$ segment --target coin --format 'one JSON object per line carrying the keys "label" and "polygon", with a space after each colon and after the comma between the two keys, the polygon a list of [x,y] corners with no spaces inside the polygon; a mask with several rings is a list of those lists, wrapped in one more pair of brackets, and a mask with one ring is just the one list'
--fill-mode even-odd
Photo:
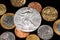
{"label": "coin", "polygon": [[41,22],[41,16],[39,12],[37,11],[35,11],[37,10],[29,7],[24,7],[20,9],[15,13],[14,18],[14,24],[16,25],[16,29],[17,28],[24,32],[30,32],[34,31],[40,26]]}
{"label": "coin", "polygon": [[37,32],[38,36],[42,39],[47,40],[51,39],[53,36],[53,29],[48,25],[43,25],[39,27]]}
{"label": "coin", "polygon": [[2,14],[6,13],[7,9],[5,5],[4,4],[0,4],[0,15],[4,15]]}
{"label": "coin", "polygon": [[15,32],[16,36],[20,38],[25,38],[30,34],[28,32],[24,32],[20,31],[17,27],[15,30]]}
{"label": "coin", "polygon": [[45,7],[42,11],[42,16],[44,20],[48,21],[52,21],[56,20],[58,16],[58,12],[54,7],[49,6]]}
{"label": "coin", "polygon": [[37,35],[33,34],[31,34],[25,39],[28,40],[40,40],[40,39]]}
{"label": "coin", "polygon": [[5,40],[15,40],[15,35],[11,32],[5,32],[1,34],[1,38]]}
{"label": "coin", "polygon": [[13,29],[15,27],[13,19],[14,18],[14,14],[12,13],[8,13],[4,14],[1,18],[1,26],[5,29]]}
{"label": "coin", "polygon": [[23,6],[26,2],[26,0],[10,0],[12,5],[15,7],[19,7]]}
{"label": "coin", "polygon": [[29,3],[28,7],[30,7],[34,8],[38,11],[41,12],[42,8],[41,4],[37,2],[33,2]]}
{"label": "coin", "polygon": [[60,19],[56,20],[58,21],[55,21],[54,25],[53,23],[53,28],[56,34],[60,36]]}

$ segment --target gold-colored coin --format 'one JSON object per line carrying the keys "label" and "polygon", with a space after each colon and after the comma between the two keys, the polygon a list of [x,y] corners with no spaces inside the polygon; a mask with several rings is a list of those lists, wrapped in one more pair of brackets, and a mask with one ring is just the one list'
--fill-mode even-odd
{"label": "gold-colored coin", "polygon": [[49,6],[45,7],[42,11],[42,16],[44,20],[48,21],[52,21],[56,20],[58,16],[58,12],[54,7]]}
{"label": "gold-colored coin", "polygon": [[7,9],[5,5],[4,4],[0,4],[0,15],[4,15],[2,14],[6,13]]}
{"label": "gold-colored coin", "polygon": [[26,2],[26,0],[10,0],[12,5],[15,7],[19,7],[23,6]]}
{"label": "gold-colored coin", "polygon": [[13,19],[14,18],[14,14],[12,13],[8,13],[4,14],[1,18],[1,26],[5,29],[13,29],[15,27]]}
{"label": "gold-colored coin", "polygon": [[56,34],[60,36],[60,19],[58,20],[53,24],[53,28]]}
{"label": "gold-colored coin", "polygon": [[17,28],[15,28],[15,32],[16,36],[20,38],[24,38],[28,36],[29,34],[29,32],[23,32]]}
{"label": "gold-colored coin", "polygon": [[33,34],[29,35],[26,39],[27,40],[40,40],[40,39],[37,35]]}

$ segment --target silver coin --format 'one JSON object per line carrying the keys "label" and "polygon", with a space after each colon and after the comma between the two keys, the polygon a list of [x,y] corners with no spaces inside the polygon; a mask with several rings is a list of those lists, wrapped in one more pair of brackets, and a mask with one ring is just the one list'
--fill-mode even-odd
{"label": "silver coin", "polygon": [[4,40],[3,37],[2,39],[0,35],[0,40]]}
{"label": "silver coin", "polygon": [[1,38],[5,40],[15,40],[15,37],[13,33],[11,32],[5,32],[1,34]]}
{"label": "silver coin", "polygon": [[40,26],[37,32],[39,37],[45,40],[48,40],[52,38],[53,36],[53,31],[51,27],[47,25],[43,25],[41,26]]}
{"label": "silver coin", "polygon": [[28,7],[24,7],[20,9],[16,12],[16,13],[14,17],[14,22],[16,26],[16,28],[18,28],[22,31],[26,32],[30,32],[34,31],[40,26],[41,22],[41,16],[39,12],[35,9]]}

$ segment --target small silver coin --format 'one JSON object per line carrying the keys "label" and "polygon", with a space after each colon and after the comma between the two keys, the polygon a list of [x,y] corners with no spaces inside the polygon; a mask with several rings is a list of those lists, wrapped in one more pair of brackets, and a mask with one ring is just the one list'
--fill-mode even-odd
{"label": "small silver coin", "polygon": [[40,26],[37,32],[39,37],[45,40],[48,40],[52,38],[53,36],[53,31],[51,27],[47,25],[43,25],[41,26]]}
{"label": "small silver coin", "polygon": [[16,12],[16,13],[14,17],[14,22],[16,26],[16,28],[18,28],[22,31],[26,32],[30,32],[34,31],[40,26],[41,22],[41,16],[39,12],[35,9],[28,7],[24,7],[20,9]]}
{"label": "small silver coin", "polygon": [[11,32],[5,32],[1,34],[1,38],[5,40],[15,40],[15,37],[13,33]]}

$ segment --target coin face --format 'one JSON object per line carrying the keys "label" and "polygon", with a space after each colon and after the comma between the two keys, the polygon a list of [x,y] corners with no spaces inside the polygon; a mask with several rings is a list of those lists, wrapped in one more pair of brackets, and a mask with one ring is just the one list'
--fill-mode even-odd
{"label": "coin face", "polygon": [[45,7],[42,11],[42,16],[44,20],[48,21],[52,21],[56,20],[58,16],[58,12],[54,7],[49,6]]}
{"label": "coin face", "polygon": [[6,13],[7,9],[5,5],[4,4],[0,4],[0,15],[4,15],[2,14]]}
{"label": "coin face", "polygon": [[10,0],[12,5],[15,7],[19,7],[23,6],[26,2],[26,0]]}
{"label": "coin face", "polygon": [[13,29],[15,27],[13,19],[14,18],[14,14],[12,13],[8,13],[4,14],[1,18],[1,26],[5,29]]}
{"label": "coin face", "polygon": [[16,27],[15,32],[16,36],[20,38],[24,38],[28,36],[30,34],[27,32],[23,32],[17,28]]}
{"label": "coin face", "polygon": [[11,32],[5,32],[1,34],[1,38],[5,40],[15,40],[15,37],[13,33]]}
{"label": "coin face", "polygon": [[32,8],[26,7],[22,7],[24,8],[19,9],[16,13],[14,17],[14,22],[16,26],[16,28],[18,28],[22,31],[26,32],[30,32],[34,31],[40,26],[41,22],[41,17],[39,12]]}
{"label": "coin face", "polygon": [[40,40],[40,39],[37,35],[33,34],[31,34],[25,39],[28,40]]}
{"label": "coin face", "polygon": [[48,40],[52,38],[53,36],[53,31],[51,27],[47,25],[44,25],[40,26],[37,32],[38,36],[43,39],[46,40]]}
{"label": "coin face", "polygon": [[42,8],[41,4],[37,2],[33,2],[29,3],[28,7],[30,7],[34,8],[38,11],[41,12]]}
{"label": "coin face", "polygon": [[60,19],[56,20],[58,21],[55,21],[54,25],[53,23],[53,28],[56,34],[60,36]]}

